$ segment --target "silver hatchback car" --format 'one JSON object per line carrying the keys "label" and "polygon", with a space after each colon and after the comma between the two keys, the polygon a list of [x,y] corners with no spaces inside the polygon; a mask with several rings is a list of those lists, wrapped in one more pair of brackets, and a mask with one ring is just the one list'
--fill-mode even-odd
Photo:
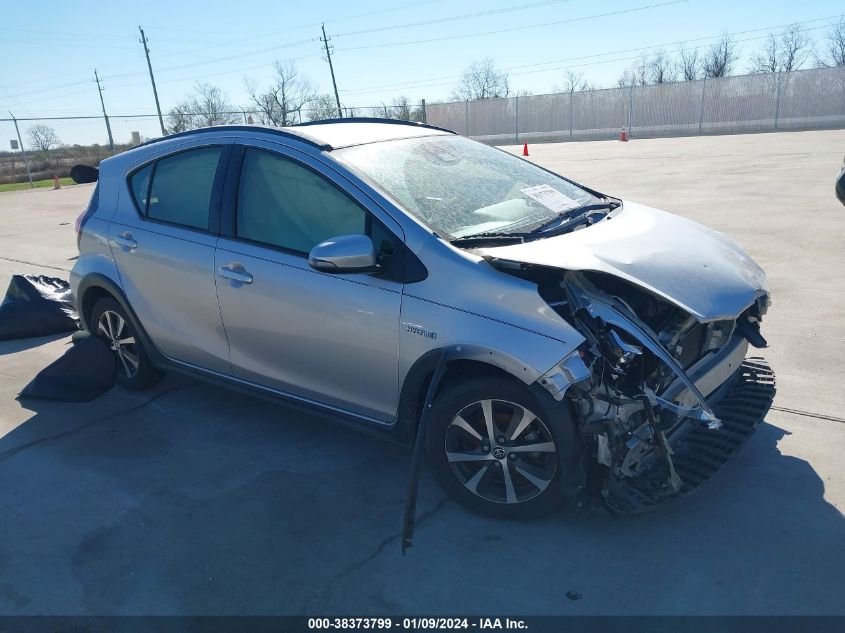
{"label": "silver hatchback car", "polygon": [[[374,119],[349,119],[283,128],[225,126],[174,134],[102,161],[98,185],[78,224],[79,255],[70,280],[85,328],[106,340],[118,359],[116,382],[129,389],[147,388],[166,370],[182,372],[321,409],[334,417],[386,432],[407,443],[422,442],[434,476],[449,495],[472,510],[499,517],[531,517],[553,510],[567,497],[623,514],[643,511],[695,489],[733,455],[767,413],[774,394],[774,375],[762,359],[746,358],[749,346],[765,347],[759,326],[771,300],[763,271],[729,238],[678,216],[604,195],[510,154],[429,125]],[[424,434],[416,434],[428,392],[432,398]]]}

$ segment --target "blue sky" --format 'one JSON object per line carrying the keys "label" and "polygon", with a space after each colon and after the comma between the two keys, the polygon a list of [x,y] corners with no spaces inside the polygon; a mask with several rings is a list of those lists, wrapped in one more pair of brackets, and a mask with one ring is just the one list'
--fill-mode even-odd
{"label": "blue sky", "polygon": [[[293,58],[299,70],[323,92],[331,91],[329,70],[321,54],[320,23],[324,21],[334,45],[335,70],[344,105],[378,105],[400,95],[432,102],[447,98],[462,70],[474,60],[490,55],[499,67],[509,69],[512,89],[542,94],[561,82],[565,67],[582,73],[594,85],[611,86],[644,46],[677,50],[676,42],[697,40],[684,46],[706,45],[724,31],[735,33],[742,51],[741,72],[771,26],[807,21],[808,35],[820,40],[831,17],[843,12],[841,1],[605,0],[394,0],[298,2],[146,0],[142,2],[43,2],[35,12],[23,2],[6,3],[0,28],[0,113],[10,110],[19,117],[99,114],[100,106],[92,71],[97,68],[105,87],[104,95],[116,140],[127,141],[133,129],[146,136],[157,134],[157,119],[124,119],[118,115],[155,113],[155,107],[137,27],[142,25],[147,34],[162,107],[166,111],[201,81],[221,86],[235,106],[248,104],[245,76],[261,84],[271,81],[273,61]],[[106,142],[103,121],[51,121],[64,143]],[[15,133],[11,124],[0,122],[4,150]],[[483,12],[487,14],[448,20],[442,19]],[[401,27],[406,24],[434,20],[440,22]]]}

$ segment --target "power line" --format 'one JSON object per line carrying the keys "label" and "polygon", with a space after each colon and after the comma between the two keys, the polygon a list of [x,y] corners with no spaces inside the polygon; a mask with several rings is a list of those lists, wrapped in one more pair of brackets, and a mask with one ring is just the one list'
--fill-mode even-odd
{"label": "power line", "polygon": [[223,46],[227,46],[257,39],[262,39],[268,37],[275,37],[282,34],[322,25],[327,22],[330,22],[368,17],[381,14],[414,7],[444,1],[442,0],[424,0],[397,7],[393,7],[354,15],[345,17],[309,23],[281,30],[276,30],[262,34],[252,34],[250,37],[218,42],[212,45],[184,51],[177,51],[159,55],[163,57],[188,54],[188,53],[211,49],[212,48],[217,49]]}
{"label": "power line", "polygon": [[[159,70],[160,73],[206,65],[251,56],[276,50],[298,46],[319,41],[318,38],[309,38],[294,42],[227,56],[219,57],[196,62],[183,64],[161,68]],[[133,72],[111,75],[105,78],[117,78],[133,76],[145,73],[141,72]]]}
{"label": "power line", "polygon": [[435,18],[402,24],[371,28],[361,30],[335,34],[334,37],[342,37],[409,28],[419,26],[443,23],[493,15],[558,4],[571,1],[572,0],[542,0],[542,1],[525,4],[486,10],[477,12],[439,18]]}
{"label": "power line", "polygon": [[[500,69],[506,71],[572,61],[576,61],[626,53],[659,49],[719,38],[726,34],[722,34],[628,49],[622,49],[582,56],[563,58],[542,62],[504,67]],[[435,77],[409,82],[379,85],[346,91],[345,94],[371,94],[385,89],[427,87],[435,87],[446,83],[430,83],[442,80],[452,80],[460,78],[460,74]],[[758,32],[790,26],[794,24],[808,24],[831,19],[838,19],[837,15],[800,22],[727,33],[727,35],[732,36]],[[636,56],[597,61],[595,64],[636,59]],[[824,24],[810,28],[802,29],[802,32],[816,30],[828,27],[832,24]],[[768,38],[768,34],[764,36],[737,40],[743,42]],[[530,72],[543,72],[557,70],[566,67],[558,67]],[[513,73],[518,75],[527,73]]]}
{"label": "power line", "polygon": [[609,12],[561,20],[488,31],[452,35],[433,38],[350,47],[345,47],[337,50],[348,51],[411,45],[425,43],[436,42],[512,32],[590,20],[606,17],[626,14],[685,3],[689,0],[671,0],[665,2]]}

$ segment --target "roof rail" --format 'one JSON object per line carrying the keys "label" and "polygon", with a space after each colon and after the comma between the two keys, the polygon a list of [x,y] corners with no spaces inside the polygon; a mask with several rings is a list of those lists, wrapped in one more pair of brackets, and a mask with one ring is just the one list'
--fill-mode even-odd
{"label": "roof rail", "polygon": [[208,126],[180,132],[167,135],[148,140],[134,147],[141,147],[162,141],[176,138],[189,137],[201,133],[213,131],[218,132],[231,132],[258,131],[264,132],[295,139],[309,144],[323,150],[332,150],[331,146],[327,144],[318,142],[306,134],[293,131],[287,128],[252,124],[254,125],[230,125]]}
{"label": "roof rail", "polygon": [[288,127],[305,127],[315,125],[353,123],[371,123],[401,125],[419,127],[457,134],[456,132],[450,129],[432,125],[421,122],[417,122],[400,119],[373,117],[349,117],[347,118],[336,118],[310,121],[293,125]]}

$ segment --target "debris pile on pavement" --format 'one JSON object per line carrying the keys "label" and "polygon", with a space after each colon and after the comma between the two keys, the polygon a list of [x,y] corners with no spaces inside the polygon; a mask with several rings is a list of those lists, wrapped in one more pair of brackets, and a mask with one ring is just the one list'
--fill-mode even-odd
{"label": "debris pile on pavement", "polygon": [[75,331],[79,329],[79,321],[68,283],[62,279],[41,275],[13,275],[0,309],[0,341],[28,338]]}
{"label": "debris pile on pavement", "polygon": [[79,319],[68,283],[62,279],[43,275],[13,275],[0,309],[0,341],[22,339],[74,332],[73,345],[57,360],[39,372],[36,376],[19,394],[23,398],[58,400],[68,402],[87,402],[108,391],[114,384],[115,359],[107,344],[101,339],[80,331]]}

